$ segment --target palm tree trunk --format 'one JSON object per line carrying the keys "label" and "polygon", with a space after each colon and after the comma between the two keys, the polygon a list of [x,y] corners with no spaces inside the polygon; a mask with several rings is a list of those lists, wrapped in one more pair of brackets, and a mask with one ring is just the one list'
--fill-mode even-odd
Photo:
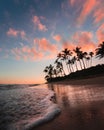
{"label": "palm tree trunk", "polygon": [[86,68],[88,68],[88,62],[86,58],[85,63]]}
{"label": "palm tree trunk", "polygon": [[73,64],[72,66],[71,64],[72,72],[74,72]]}
{"label": "palm tree trunk", "polygon": [[86,69],[85,64],[83,58],[82,61],[84,69]]}
{"label": "palm tree trunk", "polygon": [[72,72],[70,63],[69,65],[70,73]]}
{"label": "palm tree trunk", "polygon": [[77,63],[75,61],[76,70],[78,71]]}
{"label": "palm tree trunk", "polygon": [[80,59],[79,61],[81,69],[82,70],[83,69],[82,66]]}
{"label": "palm tree trunk", "polygon": [[70,73],[67,63],[67,61],[65,60],[68,72],[69,73]]}
{"label": "palm tree trunk", "polygon": [[91,57],[90,68],[92,65],[92,57]]}
{"label": "palm tree trunk", "polygon": [[62,69],[63,71],[64,77],[66,75],[64,69]]}

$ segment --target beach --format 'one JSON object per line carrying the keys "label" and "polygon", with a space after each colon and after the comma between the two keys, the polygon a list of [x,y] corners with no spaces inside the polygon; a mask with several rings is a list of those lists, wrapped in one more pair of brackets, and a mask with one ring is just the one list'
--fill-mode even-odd
{"label": "beach", "polygon": [[55,92],[55,96],[53,100],[56,104],[58,104],[61,110],[61,113],[56,117],[52,120],[44,124],[34,128],[31,130],[91,130],[103,130],[104,128],[104,76],[100,77],[97,77],[85,79],[75,80],[67,80],[51,84],[49,84],[49,89],[53,90]]}

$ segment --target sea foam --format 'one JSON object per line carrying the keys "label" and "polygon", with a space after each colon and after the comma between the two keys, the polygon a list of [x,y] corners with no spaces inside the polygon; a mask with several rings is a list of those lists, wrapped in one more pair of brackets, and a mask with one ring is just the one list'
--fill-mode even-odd
{"label": "sea foam", "polygon": [[0,129],[15,130],[28,130],[39,125],[48,121],[52,119],[59,113],[60,113],[60,109],[57,104],[53,103],[51,100],[52,97],[54,97],[54,92],[48,89],[46,85],[34,86],[31,87],[27,85],[21,86],[21,85],[19,86],[11,86],[3,88],[0,91],[0,107],[1,105],[0,110],[2,112],[0,115]]}

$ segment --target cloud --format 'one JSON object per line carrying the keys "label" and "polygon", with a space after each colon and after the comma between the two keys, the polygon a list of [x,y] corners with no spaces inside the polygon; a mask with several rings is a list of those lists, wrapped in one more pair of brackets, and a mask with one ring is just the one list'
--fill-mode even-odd
{"label": "cloud", "polygon": [[69,40],[63,40],[62,38],[62,42],[61,45],[62,45],[61,49],[67,48],[72,51],[72,50],[76,48],[77,46],[82,48],[83,51],[88,51],[86,52],[94,51],[96,47],[96,43],[93,41],[93,37],[94,37],[92,32],[82,31],[77,31],[79,32],[75,32],[71,37]]}
{"label": "cloud", "polygon": [[38,47],[37,48],[40,52],[41,50],[46,51],[53,51],[53,52],[57,51],[57,47],[56,44],[53,44],[49,42],[46,38],[40,38],[42,39],[35,38],[34,41],[34,45]]}
{"label": "cloud", "polygon": [[25,31],[21,30],[17,30],[12,28],[8,28],[10,29],[5,33],[9,36],[15,37],[20,36],[21,38],[25,38],[26,34]]}
{"label": "cloud", "polygon": [[55,44],[50,43],[46,38],[40,38],[42,39],[35,38],[33,44],[32,42],[32,46],[30,46],[22,44],[22,46],[18,48],[17,47],[12,49],[11,52],[13,56],[14,56],[16,60],[18,60],[22,59],[26,61],[27,60],[37,61],[40,60],[45,60],[53,58],[55,58],[57,53],[58,53],[58,46]]}
{"label": "cloud", "polygon": [[9,28],[8,32],[7,30],[7,35],[10,36],[12,36],[17,37],[18,33],[18,31],[12,28]]}
{"label": "cloud", "polygon": [[75,0],[69,0],[70,4],[73,6],[75,2]]}
{"label": "cloud", "polygon": [[100,25],[100,26],[96,32],[97,38],[99,42],[100,42],[104,41],[104,24]]}
{"label": "cloud", "polygon": [[25,60],[25,61],[30,59],[31,60],[38,60],[42,58],[43,57],[41,52],[38,52],[35,47],[32,47],[25,45],[19,48],[13,48],[11,51],[11,52],[14,56],[16,60],[20,60],[21,59]]}
{"label": "cloud", "polygon": [[2,50],[2,48],[0,48],[0,53]]}
{"label": "cloud", "polygon": [[97,5],[98,5],[93,15],[94,19],[94,23],[98,23],[103,20],[104,20],[104,1],[99,0]]}
{"label": "cloud", "polygon": [[82,6],[82,9],[77,19],[78,23],[81,24],[85,21],[88,15],[93,11],[97,4],[97,0],[88,0],[84,1],[84,3],[83,2],[79,4],[83,4]]}
{"label": "cloud", "polygon": [[[48,30],[46,26],[43,24],[42,24],[40,20],[41,18],[37,16],[34,16],[32,20],[35,26],[37,27],[39,31],[47,31]],[[41,15],[41,17],[42,17],[42,16]]]}
{"label": "cloud", "polygon": [[85,51],[91,51],[95,50],[96,44],[92,41],[93,37],[93,34],[90,32],[85,31],[81,32],[82,31],[78,32],[77,32],[72,36],[73,42],[76,46],[82,47],[82,50]]}
{"label": "cloud", "polygon": [[61,41],[61,37],[58,33],[57,35],[53,36],[53,39],[57,41],[57,42]]}

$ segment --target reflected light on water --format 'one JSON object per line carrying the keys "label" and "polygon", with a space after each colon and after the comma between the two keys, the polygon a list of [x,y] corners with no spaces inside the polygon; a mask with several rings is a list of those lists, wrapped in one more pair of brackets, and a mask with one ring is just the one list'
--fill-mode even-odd
{"label": "reflected light on water", "polygon": [[65,107],[70,105],[70,107],[79,107],[83,106],[90,105],[95,102],[100,101],[104,101],[104,89],[103,87],[83,86],[78,86],[62,85],[54,85],[50,84],[48,87],[55,92],[55,99],[58,104],[60,104],[63,108],[63,106]]}
{"label": "reflected light on water", "polygon": [[100,85],[96,85],[88,86],[89,85],[81,86],[75,86],[54,84],[47,85],[49,86],[47,87],[55,92],[55,96],[53,97],[55,101],[59,106],[61,109],[61,113],[52,123],[46,124],[43,128],[42,126],[37,129],[38,130],[65,130],[63,129],[68,130],[104,130],[104,87]]}

